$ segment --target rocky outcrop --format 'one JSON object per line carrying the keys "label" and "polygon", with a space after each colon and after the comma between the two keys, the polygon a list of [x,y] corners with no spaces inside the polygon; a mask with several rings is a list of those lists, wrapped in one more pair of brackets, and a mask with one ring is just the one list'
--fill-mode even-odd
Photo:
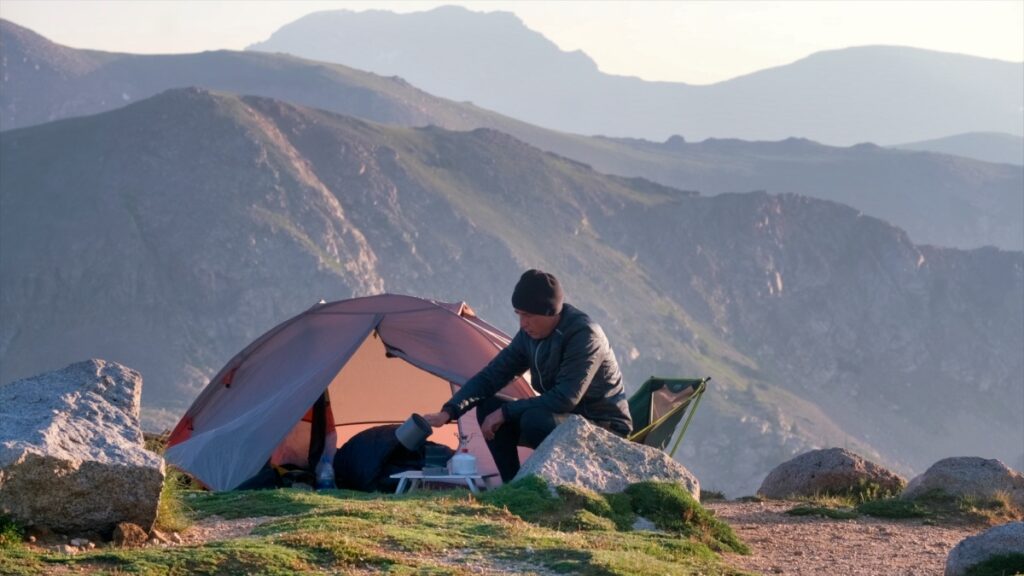
{"label": "rocky outcrop", "polygon": [[812,496],[824,494],[856,494],[866,491],[895,494],[899,492],[906,483],[904,479],[883,467],[871,462],[856,454],[842,448],[829,448],[805,453],[779,465],[768,474],[758,491],[760,495],[771,498],[786,498],[794,496]]}
{"label": "rocky outcrop", "polygon": [[95,359],[74,364],[60,370],[13,382],[0,387],[0,511],[27,526],[43,526],[58,532],[75,533],[95,532],[108,537],[119,522],[129,522],[148,528],[154,523],[164,476],[164,459],[144,448],[139,416],[142,381],[140,374],[120,364]]}
{"label": "rocky outcrop", "polygon": [[633,483],[645,481],[679,482],[697,501],[701,495],[699,481],[683,466],[659,450],[626,440],[594,425],[580,416],[572,415],[547,437],[524,464],[513,481],[531,475],[539,476],[551,485],[574,485],[601,493],[619,493]]}
{"label": "rocky outcrop", "polygon": [[1024,508],[1024,474],[1011,469],[999,460],[976,457],[953,457],[938,461],[921,474],[912,480],[900,496],[904,499],[913,499],[936,492],[951,496],[970,496],[990,499],[1006,493],[1017,507]]}
{"label": "rocky outcrop", "polygon": [[[995,527],[975,536],[969,537],[960,542],[948,555],[944,575],[949,576],[962,576],[969,573],[971,568],[993,557],[1014,554],[1020,557],[1020,561],[1024,563],[1024,522],[1017,521]],[[1024,568],[1024,564],[1017,565],[1018,569]]]}

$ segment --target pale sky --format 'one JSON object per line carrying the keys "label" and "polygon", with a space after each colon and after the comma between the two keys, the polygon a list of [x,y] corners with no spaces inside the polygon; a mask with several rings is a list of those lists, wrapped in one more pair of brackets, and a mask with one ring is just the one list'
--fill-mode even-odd
{"label": "pale sky", "polygon": [[584,50],[605,73],[698,84],[712,83],[770,67],[788,64],[817,51],[875,44],[909,46],[1018,62],[1024,61],[1024,0],[883,1],[879,0],[727,1],[592,2],[588,1],[338,1],[204,0],[198,1],[0,0],[0,17],[32,29],[58,43],[78,48],[135,53],[182,53],[221,49],[240,50],[250,44],[267,39],[276,29],[311,12],[337,9],[417,12],[448,4],[461,5],[475,11],[510,11],[564,50]]}

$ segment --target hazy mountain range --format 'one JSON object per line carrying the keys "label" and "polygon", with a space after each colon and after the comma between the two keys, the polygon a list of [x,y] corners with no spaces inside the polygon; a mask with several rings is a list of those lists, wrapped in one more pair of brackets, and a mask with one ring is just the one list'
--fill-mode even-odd
{"label": "hazy mountain range", "polygon": [[[1024,62],[1009,62],[895,46],[869,46],[816,53],[796,62],[709,85],[655,82],[602,73],[584,52],[566,52],[507,12],[477,12],[452,6],[416,13],[331,11],[311,14],[283,27],[249,49],[285,53],[342,64],[386,75],[398,75],[434,95],[473,103],[534,124],[568,132],[664,140],[675,134],[694,141],[711,137],[769,141],[798,136],[837,146],[860,143],[895,144],[933,139],[961,133],[991,131],[1024,136]],[[700,54],[678,54],[678,58],[701,58]]]}
{"label": "hazy mountain range", "polygon": [[1002,163],[1020,165],[1024,164],[1024,138],[1010,134],[1000,133],[965,133],[926,141],[903,144],[894,147],[907,150],[928,151],[972,158],[994,163]]}
{"label": "hazy mountain range", "polygon": [[[96,355],[140,369],[146,380],[144,406],[149,427],[169,426],[222,363],[262,332],[315,302],[389,291],[470,303],[484,318],[511,332],[515,327],[507,298],[524,267],[548,268],[563,278],[570,300],[593,314],[611,335],[631,387],[654,375],[712,375],[714,384],[684,444],[682,459],[708,487],[736,495],[752,492],[768,469],[808,447],[847,446],[907,474],[951,454],[996,457],[1022,468],[1024,357],[1024,168],[943,154],[890,149],[864,144],[841,149],[793,137],[774,142],[671,137],[662,142],[567,134],[431,95],[402,80],[281,54],[221,51],[185,55],[145,56],[70,49],[0,19],[0,383]],[[463,9],[434,11],[462,18]]]}
{"label": "hazy mountain range", "polygon": [[731,140],[686,141],[677,136],[659,144],[642,140],[585,137],[542,128],[466,104],[460,104],[430,95],[397,78],[385,78],[338,65],[310,61],[284,55],[222,51],[183,55],[151,56],[106,53],[66,48],[9,22],[0,20],[0,48],[5,56],[0,66],[0,125],[7,129],[112,109],[175,87],[198,86],[235,93],[262,95],[384,123],[406,126],[435,125],[458,131],[484,127],[500,130],[538,147],[586,163],[603,172],[627,176],[640,176],[669,186],[712,194],[763,189],[772,193],[796,193],[842,202],[907,230],[914,242],[969,248],[990,245],[1011,249],[1024,248],[1024,171],[1018,166],[994,165],[946,155],[889,150],[870,145],[836,148],[794,138],[772,143]]}
{"label": "hazy mountain range", "polygon": [[490,129],[461,132],[383,126],[273,100],[186,89],[171,91],[111,112],[4,132],[0,152],[0,381],[12,379],[94,355],[139,368],[146,380],[144,401],[151,424],[173,419],[224,361],[265,330],[318,300],[389,291],[471,303],[484,318],[512,331],[509,290],[522,269],[533,266],[559,271],[571,301],[592,313],[612,336],[631,386],[651,375],[713,375],[714,385],[684,446],[683,459],[709,488],[749,494],[771,466],[810,446],[845,445],[908,473],[947,455],[972,454],[1019,462],[1023,425],[1018,404],[1024,340],[1024,254],[990,249],[967,251],[914,245],[902,230],[838,204],[795,195],[729,194],[706,197],[641,180],[608,176]]}

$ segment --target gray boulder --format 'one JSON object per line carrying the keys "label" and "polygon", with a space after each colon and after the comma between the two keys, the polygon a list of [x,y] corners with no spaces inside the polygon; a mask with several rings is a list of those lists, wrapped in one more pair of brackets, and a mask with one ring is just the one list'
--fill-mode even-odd
{"label": "gray boulder", "polygon": [[572,485],[603,493],[619,493],[633,483],[644,481],[674,482],[683,486],[694,498],[699,500],[700,483],[686,468],[659,450],[626,440],[594,425],[580,416],[572,415],[548,436],[523,465],[514,480],[533,475],[541,477],[550,485]]}
{"label": "gray boulder", "polygon": [[96,532],[109,538],[118,522],[131,522],[148,530],[155,520],[164,474],[164,463],[161,457],[145,449],[139,419],[142,378],[138,373],[120,364],[95,359],[70,365],[64,369],[9,383],[0,387],[0,511],[27,526],[41,526],[63,533]]}
{"label": "gray boulder", "polygon": [[[1020,555],[1024,560],[1024,522],[1017,521],[994,527],[978,535],[966,538],[950,551],[947,560],[944,575],[949,576],[963,576],[973,567],[995,556],[1014,554]],[[1016,568],[1024,573],[1024,562]]]}
{"label": "gray boulder", "polygon": [[763,481],[757,493],[765,497],[781,499],[797,496],[813,496],[823,494],[854,494],[872,485],[884,493],[896,494],[906,485],[906,481],[896,474],[847,450],[838,447],[807,452],[783,463],[772,470]]}
{"label": "gray boulder", "polygon": [[989,499],[994,498],[1003,493],[1008,494],[1013,504],[1024,509],[1024,474],[1013,470],[997,459],[986,459],[978,457],[953,457],[938,461],[923,473],[913,479],[900,496],[904,499],[914,499],[933,492],[940,492],[950,496],[971,496]]}

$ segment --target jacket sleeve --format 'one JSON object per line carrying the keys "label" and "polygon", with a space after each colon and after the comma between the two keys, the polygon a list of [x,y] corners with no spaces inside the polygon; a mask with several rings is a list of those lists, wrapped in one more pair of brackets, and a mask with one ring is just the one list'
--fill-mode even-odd
{"label": "jacket sleeve", "polygon": [[519,400],[505,404],[503,409],[507,418],[517,419],[524,411],[539,406],[553,413],[567,413],[572,411],[582,400],[600,366],[607,347],[606,341],[588,328],[570,335],[563,349],[563,354],[554,385],[539,396]]}
{"label": "jacket sleeve", "polygon": [[502,350],[485,367],[462,386],[442,408],[454,420],[477,405],[482,401],[492,396],[505,386],[515,377],[520,375],[529,368],[528,345],[522,332],[518,332],[508,346]]}

